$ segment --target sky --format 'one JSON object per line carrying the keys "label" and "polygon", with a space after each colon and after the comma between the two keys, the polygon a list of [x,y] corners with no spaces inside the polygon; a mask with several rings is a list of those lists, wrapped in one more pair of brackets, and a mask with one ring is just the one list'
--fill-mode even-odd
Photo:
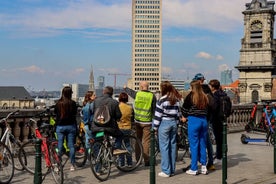
{"label": "sky", "polygon": [[[115,73],[124,75],[116,75],[116,87],[123,86],[131,75],[131,0],[0,0],[0,86],[23,86],[28,90],[36,91],[45,90],[60,90],[63,83],[73,83],[88,84],[91,67],[93,67],[95,85],[99,76],[105,76],[105,85],[114,86]],[[164,78],[190,80],[197,73],[202,73],[207,80],[214,79],[220,79],[220,70],[231,69],[233,73],[233,81],[239,77],[239,71],[234,67],[239,65],[239,52],[241,48],[241,40],[244,34],[243,12],[246,4],[252,2],[250,0],[163,0],[162,13],[162,73]]]}

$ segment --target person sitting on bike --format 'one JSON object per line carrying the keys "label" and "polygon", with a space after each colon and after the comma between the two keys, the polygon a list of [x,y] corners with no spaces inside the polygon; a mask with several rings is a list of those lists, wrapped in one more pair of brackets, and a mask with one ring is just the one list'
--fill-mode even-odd
{"label": "person sitting on bike", "polygon": [[77,122],[76,118],[77,112],[77,107],[76,103],[72,98],[72,88],[68,86],[67,86],[63,88],[61,97],[58,101],[55,106],[56,122],[57,125],[56,130],[57,135],[58,139],[58,148],[59,152],[58,153],[61,159],[64,151],[63,146],[64,140],[66,137],[68,142],[68,146],[70,151],[69,155],[71,164],[70,171],[74,171],[75,169],[75,146],[74,148],[76,138],[77,128]]}
{"label": "person sitting on bike", "polygon": [[113,87],[109,86],[106,86],[103,90],[103,95],[99,97],[97,97],[94,101],[94,106],[93,111],[96,112],[96,109],[101,107],[102,106],[107,105],[109,110],[110,117],[110,121],[107,123],[101,126],[98,125],[93,122],[92,123],[92,127],[91,127],[93,134],[100,131],[104,131],[114,137],[122,136],[123,134],[120,130],[117,123],[120,119],[122,116],[122,114],[119,107],[119,102],[116,100],[112,98],[113,92]]}

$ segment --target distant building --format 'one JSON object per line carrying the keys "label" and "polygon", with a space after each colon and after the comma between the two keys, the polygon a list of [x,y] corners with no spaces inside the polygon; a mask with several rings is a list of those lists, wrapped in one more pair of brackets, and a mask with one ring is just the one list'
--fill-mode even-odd
{"label": "distant building", "polygon": [[89,79],[89,90],[91,91],[95,91],[94,79],[93,68],[91,65],[91,69]]}
{"label": "distant building", "polygon": [[98,89],[103,89],[105,86],[105,77],[103,76],[99,76],[97,79],[98,85]]}
{"label": "distant building", "polygon": [[225,70],[221,72],[221,77],[220,81],[221,85],[227,85],[232,83],[233,82],[232,77],[232,70]]}
{"label": "distant building", "polygon": [[74,83],[76,84],[63,84],[63,87],[67,86],[71,86],[73,92],[72,97],[72,99],[79,103],[81,105],[84,99],[85,95],[89,88],[89,85],[87,84],[80,84]]}
{"label": "distant building", "polygon": [[0,108],[3,109],[10,109],[19,108],[23,109],[34,108],[35,104],[35,101],[24,87],[20,86],[0,86]]}
{"label": "distant building", "polygon": [[[185,80],[180,80],[166,79],[168,81],[178,90],[185,90]],[[161,81],[166,81],[164,79]]]}

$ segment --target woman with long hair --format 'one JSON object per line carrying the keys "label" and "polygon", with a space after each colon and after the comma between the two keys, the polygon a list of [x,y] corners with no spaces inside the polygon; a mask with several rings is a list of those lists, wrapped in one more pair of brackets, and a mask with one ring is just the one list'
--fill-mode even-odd
{"label": "woman with long hair", "polygon": [[188,120],[188,137],[190,146],[191,154],[191,168],[185,172],[191,175],[198,175],[198,161],[202,164],[200,172],[202,174],[207,174],[208,172],[206,166],[207,159],[206,156],[206,145],[208,129],[207,117],[208,107],[208,99],[207,95],[203,91],[203,90],[199,81],[193,81],[190,83],[192,91],[187,95],[184,101],[182,108],[182,114],[183,116],[182,121],[187,122]]}
{"label": "woman with long hair", "polygon": [[161,90],[161,98],[158,100],[155,111],[153,125],[154,129],[158,131],[158,135],[160,151],[161,155],[161,171],[157,176],[164,177],[169,177],[175,175],[176,159],[176,143],[177,125],[179,121],[180,115],[180,104],[181,96],[171,83],[169,81],[165,81],[160,84]]}
{"label": "woman with long hair", "polygon": [[83,106],[81,112],[82,122],[83,120],[85,132],[86,146],[86,148],[87,152],[90,148],[90,144],[89,141],[92,137],[92,133],[91,129],[93,118],[93,114],[94,114],[93,110],[94,106],[93,107],[93,102],[96,97],[96,95],[94,91],[87,91],[85,95],[84,101],[83,102]]}
{"label": "woman with long hair", "polygon": [[76,103],[72,98],[72,88],[68,86],[67,86],[63,88],[61,97],[56,104],[55,108],[56,118],[57,128],[56,126],[56,131],[58,139],[58,147],[60,159],[62,157],[64,149],[63,148],[64,139],[67,138],[69,150],[70,150],[70,160],[71,164],[70,171],[74,171],[75,169],[75,149],[74,147],[76,138],[77,126],[76,116],[77,114],[77,107]]}

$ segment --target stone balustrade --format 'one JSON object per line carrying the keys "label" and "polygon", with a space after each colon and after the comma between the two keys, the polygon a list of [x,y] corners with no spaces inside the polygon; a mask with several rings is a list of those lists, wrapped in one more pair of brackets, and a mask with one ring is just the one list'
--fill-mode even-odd
{"label": "stone balustrade", "polygon": [[[30,136],[30,127],[25,126],[29,119],[30,118],[35,117],[33,116],[45,110],[35,109],[21,109],[18,114],[15,115],[11,117],[8,121],[10,124],[13,133],[16,138],[17,139],[23,142],[27,141]],[[245,105],[233,105],[233,112],[231,116],[227,119],[228,131],[231,132],[239,131],[243,131],[245,126],[249,121],[251,112],[253,105],[254,104],[249,104]],[[5,110],[0,110],[0,118],[2,118],[6,117],[9,112],[13,111],[13,109],[9,109]],[[0,134],[1,136],[3,131],[5,127],[5,126],[1,124]],[[262,109],[261,105],[258,109],[260,113],[258,114],[261,114],[261,107]],[[78,115],[78,122],[80,121],[80,117]],[[45,120],[47,119],[45,116]]]}

